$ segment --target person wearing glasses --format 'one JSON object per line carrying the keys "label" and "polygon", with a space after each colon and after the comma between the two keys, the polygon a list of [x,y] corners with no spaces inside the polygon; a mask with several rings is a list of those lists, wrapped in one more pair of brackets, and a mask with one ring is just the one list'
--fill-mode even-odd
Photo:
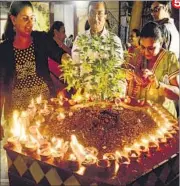
{"label": "person wearing glasses", "polygon": [[[129,87],[135,91],[132,91],[133,96],[139,99],[144,98],[147,100],[151,100],[160,104],[168,110],[172,115],[177,116],[175,105],[173,100],[179,100],[179,63],[176,56],[173,52],[166,50],[162,47],[163,39],[161,30],[158,24],[154,22],[149,22],[142,28],[140,36],[140,46],[141,58],[141,63],[134,71],[127,71],[126,77],[128,81],[134,81],[133,85],[134,87]],[[138,85],[136,87],[134,85]]]}
{"label": "person wearing glasses", "polygon": [[175,53],[177,58],[179,59],[180,55],[179,57],[179,33],[174,23],[174,19],[169,16],[171,15],[170,2],[168,1],[154,1],[151,6],[151,14],[154,19],[154,21],[158,23],[160,25],[163,32],[164,38],[164,42],[163,47]]}
{"label": "person wearing glasses", "polygon": [[[107,50],[110,48],[115,50],[115,54],[117,58],[120,61],[122,61],[123,57],[123,49],[120,38],[113,33],[109,32],[105,27],[105,25],[107,17],[107,8],[105,2],[101,1],[91,1],[88,6],[88,21],[90,28],[89,30],[85,31],[86,32],[82,34],[77,36],[74,42],[72,50],[72,58],[75,62],[79,63],[81,56],[80,52],[83,48],[83,47],[88,45],[85,42],[81,48],[80,46],[79,48],[78,43],[80,39],[83,35],[89,37],[89,41],[90,39],[93,43],[94,37],[102,38],[100,39],[106,38],[106,40],[112,38],[112,41],[113,42],[104,44],[103,49],[103,50]],[[116,48],[113,47],[116,46]]]}
{"label": "person wearing glasses", "polygon": [[33,31],[33,27],[35,20],[32,4],[28,1],[15,1],[11,4],[10,8],[7,22],[3,36],[4,41],[0,45],[0,112],[0,116],[1,116],[3,104],[5,109],[5,114],[10,114],[14,109],[21,110],[26,109],[32,99],[32,98],[36,98],[41,94],[44,100],[56,95],[55,94],[54,87],[51,79],[48,67],[48,57],[50,57],[56,61],[59,62],[63,53],[63,50],[54,44],[54,40],[49,41],[47,33],[43,32]]}

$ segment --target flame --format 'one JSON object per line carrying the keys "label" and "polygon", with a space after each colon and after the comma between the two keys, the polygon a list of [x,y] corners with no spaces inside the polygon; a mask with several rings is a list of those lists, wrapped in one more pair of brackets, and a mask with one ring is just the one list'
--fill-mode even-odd
{"label": "flame", "polygon": [[141,143],[148,144],[148,140],[143,138],[141,141],[143,142]]}
{"label": "flame", "polygon": [[115,175],[117,175],[119,169],[119,165],[116,161],[115,166]]}
{"label": "flame", "polygon": [[117,161],[120,157],[121,159],[121,153],[118,151],[116,151],[115,154]]}
{"label": "flame", "polygon": [[134,143],[133,147],[136,149],[134,150],[136,150],[140,148],[140,144],[138,143]]}
{"label": "flame", "polygon": [[58,151],[59,151],[64,154],[66,153],[69,147],[69,142],[68,141],[64,142],[64,139],[60,139],[60,138],[53,137],[51,140],[51,141],[53,145],[55,150]]}
{"label": "flame", "polygon": [[37,154],[40,154],[41,152],[39,148],[37,150]]}
{"label": "flame", "polygon": [[22,111],[21,116],[23,117],[27,117],[27,113],[24,111]]}
{"label": "flame", "polygon": [[63,104],[63,101],[59,100],[59,105],[62,106],[63,106],[64,102]]}
{"label": "flame", "polygon": [[142,137],[141,141],[143,144],[143,146],[148,147],[148,145],[149,141],[147,139],[143,138]]}
{"label": "flame", "polygon": [[41,104],[42,100],[42,96],[40,94],[40,96],[36,98],[36,100],[37,104]]}
{"label": "flame", "polygon": [[77,160],[76,156],[74,154],[70,154],[69,159],[70,160],[74,161]]}
{"label": "flame", "polygon": [[55,149],[59,149],[62,148],[64,141],[63,139],[60,139],[53,137],[51,140],[53,144]]}
{"label": "flame", "polygon": [[84,173],[86,169],[84,166],[81,166],[77,172],[76,173],[80,175],[84,175]]}
{"label": "flame", "polygon": [[163,135],[162,131],[159,129],[157,131],[157,135]]}
{"label": "flame", "polygon": [[78,143],[77,139],[75,135],[72,135],[71,138],[73,144],[77,144]]}
{"label": "flame", "polygon": [[70,145],[72,149],[73,152],[77,158],[79,162],[83,162],[85,159],[86,153],[84,147],[80,144],[79,143],[75,135],[71,135],[71,140]]}
{"label": "flame", "polygon": [[22,125],[21,124],[20,137],[20,141],[26,141],[27,139],[25,127]]}
{"label": "flame", "polygon": [[159,129],[163,132],[161,133],[166,133],[167,131],[167,129],[163,127],[162,127]]}
{"label": "flame", "polygon": [[38,119],[36,122],[37,127],[39,128],[40,126],[40,121]]}
{"label": "flame", "polygon": [[63,142],[65,140],[61,139],[57,139],[57,144],[55,146],[56,149],[61,148],[62,148]]}
{"label": "flame", "polygon": [[29,135],[29,138],[31,142],[35,144],[39,144],[37,139],[36,139],[31,135]]}
{"label": "flame", "polygon": [[56,137],[53,137],[51,140],[52,143],[54,144],[56,141],[57,140]]}
{"label": "flame", "polygon": [[128,147],[124,147],[124,151],[128,153],[129,152],[131,151],[131,148]]}
{"label": "flame", "polygon": [[20,137],[21,133],[21,126],[19,120],[19,112],[15,110],[13,113],[13,125],[11,131],[11,133],[14,135],[12,136],[19,137]]}
{"label": "flame", "polygon": [[69,146],[69,142],[67,141],[65,142],[64,143],[62,147],[63,154],[64,152],[65,154],[68,150]]}
{"label": "flame", "polygon": [[52,153],[57,153],[56,149],[55,149],[51,147],[50,150],[51,153],[54,154]]}
{"label": "flame", "polygon": [[60,95],[58,97],[60,101],[63,101],[63,97],[64,96]]}
{"label": "flame", "polygon": [[44,139],[40,132],[39,131],[38,127],[35,128],[35,129],[37,137],[37,139],[40,139],[38,140],[43,139]]}
{"label": "flame", "polygon": [[151,135],[149,137],[151,141],[156,142],[156,137]]}

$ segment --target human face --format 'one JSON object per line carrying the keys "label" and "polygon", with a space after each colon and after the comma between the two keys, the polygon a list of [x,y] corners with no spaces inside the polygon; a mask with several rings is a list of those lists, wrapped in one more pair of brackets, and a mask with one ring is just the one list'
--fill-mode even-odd
{"label": "human face", "polygon": [[139,46],[139,37],[137,37],[135,32],[132,31],[132,32],[130,36],[130,41],[131,45],[135,47]]}
{"label": "human face", "polygon": [[105,24],[107,15],[105,14],[105,10],[104,3],[100,2],[96,2],[98,3],[94,3],[89,7],[88,20],[90,27],[92,33],[98,33],[102,32],[103,29]]}
{"label": "human face", "polygon": [[61,41],[64,42],[64,41],[66,37],[65,31],[65,27],[63,26],[59,29],[58,34],[58,36]]}
{"label": "human face", "polygon": [[147,60],[151,60],[152,58],[157,56],[159,53],[162,47],[161,42],[158,40],[154,40],[154,39],[150,37],[148,38],[141,38],[140,41],[140,49],[142,54]]}
{"label": "human face", "polygon": [[26,37],[30,36],[33,29],[33,27],[35,20],[35,16],[31,7],[25,7],[19,12],[20,13],[16,16],[11,15],[11,20],[15,28],[16,34],[16,35],[20,35],[21,36]]}
{"label": "human face", "polygon": [[162,4],[161,4],[158,2],[154,2],[151,6],[151,14],[153,17],[155,21],[161,20],[165,18],[166,18],[166,17],[168,10],[166,6]]}

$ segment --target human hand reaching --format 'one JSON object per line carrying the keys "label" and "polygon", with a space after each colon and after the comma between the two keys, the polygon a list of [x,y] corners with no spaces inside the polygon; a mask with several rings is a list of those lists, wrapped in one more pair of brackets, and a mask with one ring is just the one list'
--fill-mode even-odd
{"label": "human hand reaching", "polygon": [[156,77],[156,76],[151,70],[147,69],[143,69],[142,72],[142,78],[145,85],[152,84],[157,88],[159,87],[159,83]]}

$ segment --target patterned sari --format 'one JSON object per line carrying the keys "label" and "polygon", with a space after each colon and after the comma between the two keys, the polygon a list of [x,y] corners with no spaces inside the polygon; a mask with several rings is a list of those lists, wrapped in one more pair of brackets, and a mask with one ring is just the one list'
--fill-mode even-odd
{"label": "patterned sari", "polygon": [[[179,74],[179,63],[174,53],[171,52],[163,49],[160,53],[151,70],[155,75],[158,81],[167,84],[169,84],[170,80],[175,77]],[[162,91],[153,86],[153,84],[151,85],[149,85],[144,88],[141,87],[137,95],[136,93],[136,98],[141,99],[146,97],[148,99],[146,100],[151,100],[162,105],[165,108],[173,115],[176,117],[177,117],[176,109],[175,106],[174,101],[169,99],[163,95]],[[142,67],[136,66],[136,68],[141,68],[141,69],[136,69],[136,71],[140,71],[143,68],[147,68],[147,65],[144,63],[142,63],[141,66]]]}

